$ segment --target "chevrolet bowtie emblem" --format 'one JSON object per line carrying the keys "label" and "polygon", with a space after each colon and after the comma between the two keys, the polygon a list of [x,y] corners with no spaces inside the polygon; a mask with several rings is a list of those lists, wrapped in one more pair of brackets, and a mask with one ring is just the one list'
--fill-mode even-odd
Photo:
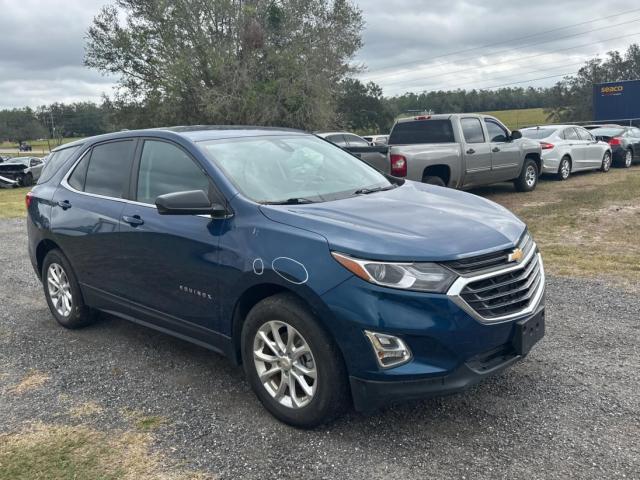
{"label": "chevrolet bowtie emblem", "polygon": [[508,257],[508,262],[519,262],[523,259],[524,255],[523,251],[519,248],[517,248],[511,252]]}

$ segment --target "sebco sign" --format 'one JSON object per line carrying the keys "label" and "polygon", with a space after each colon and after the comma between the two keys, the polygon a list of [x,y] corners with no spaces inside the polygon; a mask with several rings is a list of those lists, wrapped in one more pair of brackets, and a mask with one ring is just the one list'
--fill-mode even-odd
{"label": "sebco sign", "polygon": [[640,80],[630,80],[593,85],[593,106],[594,120],[597,121],[625,122],[632,119],[640,119]]}

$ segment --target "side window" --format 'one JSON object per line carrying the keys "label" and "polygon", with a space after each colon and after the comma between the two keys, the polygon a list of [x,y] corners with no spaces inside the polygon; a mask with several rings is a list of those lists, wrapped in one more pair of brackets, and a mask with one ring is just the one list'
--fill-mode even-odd
{"label": "side window", "polygon": [[362,147],[368,147],[369,145],[367,141],[355,135],[344,135],[344,136],[349,144],[349,146]]}
{"label": "side window", "polygon": [[137,201],[149,204],[154,204],[157,197],[164,194],[184,191],[201,190],[208,194],[210,182],[208,178],[194,160],[181,149],[174,145],[163,141],[146,140],[143,147],[138,176],[137,193]]}
{"label": "side window", "polygon": [[71,175],[68,179],[68,184],[73,188],[80,191],[84,191],[85,181],[86,177],[87,169],[89,162],[90,154],[86,154],[82,159],[76,166],[73,171]]}
{"label": "side window", "polygon": [[130,176],[135,141],[130,140],[105,143],[94,147],[91,153],[86,173],[84,192],[91,193],[116,198],[122,198],[127,190]]}
{"label": "side window", "polygon": [[58,171],[62,166],[77,150],[79,146],[74,147],[70,147],[60,150],[58,150],[50,154],[44,166],[37,184],[45,183],[50,180]]}
{"label": "side window", "polygon": [[573,128],[568,128],[564,130],[564,138],[567,140],[578,140],[580,139],[575,129]]}
{"label": "side window", "polygon": [[592,135],[585,129],[581,128],[578,128],[576,129],[580,137],[580,139],[585,140],[592,141],[593,139]]}
{"label": "side window", "polygon": [[460,120],[463,132],[466,143],[485,143],[485,138],[484,133],[479,119],[475,118],[463,118]]}
{"label": "side window", "polygon": [[503,143],[508,141],[508,132],[502,126],[495,122],[491,120],[485,120],[485,124],[487,129],[490,140],[490,142]]}
{"label": "side window", "polygon": [[631,129],[632,135],[632,136],[636,138],[640,138],[640,129],[635,127]]}
{"label": "side window", "polygon": [[346,147],[347,145],[346,140],[345,140],[343,135],[331,135],[326,138],[326,139],[331,142],[341,147]]}

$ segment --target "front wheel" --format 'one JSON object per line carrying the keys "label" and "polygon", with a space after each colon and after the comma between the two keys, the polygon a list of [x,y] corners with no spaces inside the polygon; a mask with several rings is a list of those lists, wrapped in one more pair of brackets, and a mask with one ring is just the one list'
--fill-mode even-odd
{"label": "front wheel", "polygon": [[279,294],[261,301],[248,314],[242,330],[241,341],[243,365],[246,376],[252,388],[266,409],[279,420],[297,427],[309,428],[328,422],[343,413],[349,405],[349,394],[346,371],[341,354],[331,337],[320,327],[315,318],[300,300],[289,294]]}
{"label": "front wheel", "polygon": [[523,167],[519,177],[514,182],[516,190],[520,192],[526,192],[533,191],[537,186],[539,175],[538,165],[533,159],[525,159]]}
{"label": "front wheel", "polygon": [[31,173],[27,173],[22,179],[21,182],[21,186],[25,187],[32,186],[33,184],[33,177]]}
{"label": "front wheel", "polygon": [[605,152],[602,162],[600,170],[605,173],[610,171],[611,166],[612,162],[612,157],[610,152]]}
{"label": "front wheel", "polygon": [[632,150],[628,149],[629,150],[626,150],[622,166],[624,167],[622,168],[630,168],[632,164],[633,160],[633,154]]}

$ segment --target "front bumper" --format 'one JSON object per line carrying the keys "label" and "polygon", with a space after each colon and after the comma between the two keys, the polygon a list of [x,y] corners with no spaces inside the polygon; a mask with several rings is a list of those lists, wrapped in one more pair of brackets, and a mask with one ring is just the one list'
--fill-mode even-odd
{"label": "front bumper", "polygon": [[19,182],[15,179],[0,175],[0,186],[11,187],[18,185]]}

